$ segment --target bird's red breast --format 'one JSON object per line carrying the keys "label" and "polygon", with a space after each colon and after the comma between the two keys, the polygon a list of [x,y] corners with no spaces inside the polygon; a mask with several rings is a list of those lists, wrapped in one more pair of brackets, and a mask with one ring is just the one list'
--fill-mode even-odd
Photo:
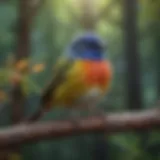
{"label": "bird's red breast", "polygon": [[84,61],[83,63],[85,75],[85,80],[88,85],[94,85],[96,84],[101,86],[102,87],[104,86],[105,87],[110,81],[112,75],[112,71],[111,66],[109,62],[110,61]]}

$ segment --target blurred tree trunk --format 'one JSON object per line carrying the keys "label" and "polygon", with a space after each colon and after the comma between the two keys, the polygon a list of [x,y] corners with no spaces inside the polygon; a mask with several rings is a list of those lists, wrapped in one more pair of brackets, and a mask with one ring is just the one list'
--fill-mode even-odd
{"label": "blurred tree trunk", "polygon": [[137,14],[137,1],[135,0],[125,0],[124,3],[124,28],[125,48],[125,54],[127,66],[127,73],[126,71],[127,79],[127,94],[128,96],[127,101],[128,99],[127,105],[129,109],[141,109],[142,107],[142,90],[141,85],[140,66],[140,55],[138,52],[138,38],[137,21],[138,23]]}
{"label": "blurred tree trunk", "polygon": [[[127,70],[126,74],[127,78],[127,105],[130,110],[138,109],[142,109],[143,107],[142,89],[141,74],[140,58],[140,54],[138,48],[138,29],[137,25],[138,21],[137,14],[137,7],[138,1],[134,0],[125,0],[124,9],[124,26],[125,46],[125,54],[127,66]],[[140,135],[141,143],[142,148],[145,149],[147,142],[149,134],[145,131],[146,132],[141,132],[137,134]]]}
{"label": "blurred tree trunk", "polygon": [[[30,46],[29,41],[29,20],[27,14],[28,16],[28,8],[27,4],[29,4],[28,1],[24,0],[19,0],[19,8],[18,6],[19,12],[18,26],[17,41],[17,50],[15,54],[15,66],[19,61],[19,60],[23,58],[28,56]],[[12,111],[11,115],[12,123],[14,124],[18,122],[22,119],[23,115],[24,96],[20,86],[19,79],[20,81],[18,74],[20,73],[16,73],[17,71],[15,70],[15,74],[13,76],[12,80],[13,84],[10,96],[11,96],[11,103]],[[14,147],[16,148],[13,148],[13,151],[8,153],[7,151],[2,154],[0,154],[0,159],[4,160],[20,159],[19,148]]]}
{"label": "blurred tree trunk", "polygon": [[157,53],[156,60],[156,67],[157,81],[157,98],[159,101],[160,97],[160,34],[156,41],[158,42],[156,42],[157,44],[157,50],[156,55]]}
{"label": "blurred tree trunk", "polygon": [[[12,111],[11,115],[12,121],[13,124],[17,123],[21,121],[23,117],[23,112],[25,101],[25,97],[23,92],[21,88],[21,79],[23,76],[23,74],[28,72],[28,61],[24,62],[21,61],[27,58],[28,58],[30,51],[30,28],[31,18],[32,18],[29,13],[30,9],[30,1],[23,0],[19,0],[19,17],[17,23],[18,26],[17,31],[17,50],[15,54],[15,63],[14,61],[15,67],[15,74],[13,78],[13,87],[11,93],[11,101]],[[11,160],[16,158],[17,159],[21,159],[20,156],[20,148],[15,147],[10,155],[9,155]],[[23,64],[24,66],[25,67],[19,68],[17,67],[18,63],[20,67],[20,62],[22,66]],[[19,77],[18,82],[16,79]],[[15,77],[18,76],[17,78]]]}
{"label": "blurred tree trunk", "polygon": [[154,29],[155,27],[154,33],[155,49],[155,62],[157,63],[155,63],[156,79],[156,97],[158,101],[160,98],[160,22],[157,23],[153,25],[155,25]]}
{"label": "blurred tree trunk", "polygon": [[[28,15],[29,10],[28,1],[24,0],[19,0],[19,16],[18,21],[17,42],[17,50],[15,54],[15,67],[16,65],[16,64],[20,63],[20,61],[28,57],[29,56],[30,48],[30,18]],[[17,82],[19,83],[12,83],[14,84],[11,97],[13,110],[12,111],[12,121],[13,123],[17,123],[22,119],[23,115],[24,96],[20,86],[20,82],[22,81]],[[16,67],[15,68],[15,72],[17,72],[21,75],[24,71],[28,70],[28,62],[25,63],[27,63],[23,69],[22,67],[22,70]]]}

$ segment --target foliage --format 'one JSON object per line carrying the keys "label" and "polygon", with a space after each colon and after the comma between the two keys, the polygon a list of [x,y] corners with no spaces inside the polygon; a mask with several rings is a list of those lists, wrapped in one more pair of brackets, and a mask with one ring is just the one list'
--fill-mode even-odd
{"label": "foliage", "polygon": [[[41,91],[53,74],[53,68],[57,58],[63,53],[68,42],[76,34],[83,31],[79,18],[81,17],[81,10],[76,0],[69,0],[65,1],[59,0],[46,0],[42,8],[33,19],[31,42],[32,46],[31,51],[31,55],[28,61],[30,72],[22,77],[22,87],[27,97],[27,101],[25,109],[27,114],[28,114],[37,108],[39,103],[39,99]],[[124,56],[123,25],[122,27],[123,18],[122,1],[115,1],[113,6],[110,9],[109,14],[105,8],[110,2],[103,0],[101,3],[97,1],[97,13],[101,12],[104,8],[103,14],[98,21],[96,30],[101,35],[102,35],[108,47],[108,56],[113,64],[114,72],[114,77],[110,91],[101,104],[107,111],[110,110],[114,111],[126,109],[125,102],[126,101],[125,94],[125,65]],[[155,53],[160,51],[155,47],[155,43],[157,40],[157,35],[160,35],[160,29],[155,30],[156,26],[160,26],[159,16],[160,6],[160,1],[140,0],[138,4],[139,21],[138,24],[140,33],[139,42],[141,56],[142,72],[141,76],[143,81],[143,95],[146,108],[153,103],[157,97],[155,89],[157,87],[156,80],[157,68],[155,68],[155,63],[156,57],[160,61],[160,57],[157,57]],[[18,5],[17,1],[10,1],[1,4],[0,7],[0,87],[0,101],[4,103],[8,103],[8,94],[10,86],[11,75],[14,73],[9,57],[12,57],[14,52],[16,52],[16,25]],[[92,156],[94,140],[93,135],[85,135],[61,140],[46,142],[41,142],[30,145],[25,145],[22,150],[24,160],[31,159],[37,159],[41,160],[46,159],[88,159],[86,160],[92,159]],[[146,149],[142,148],[140,140],[137,135],[133,133],[125,134],[125,133],[112,136],[109,136],[109,149],[111,159],[136,160],[152,160],[150,159],[159,160],[160,155],[159,151],[160,145],[160,137],[158,131],[150,131],[146,144]],[[64,117],[60,110],[49,113],[44,119],[53,119],[53,117]],[[8,126],[9,120],[9,112],[7,109],[0,118],[0,120]]]}

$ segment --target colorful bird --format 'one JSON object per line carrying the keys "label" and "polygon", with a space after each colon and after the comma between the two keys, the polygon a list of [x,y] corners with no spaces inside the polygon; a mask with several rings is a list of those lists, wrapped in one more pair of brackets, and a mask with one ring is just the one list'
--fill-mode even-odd
{"label": "colorful bird", "polygon": [[[112,72],[111,65],[108,59],[104,57],[107,55],[105,53],[106,49],[104,44],[100,37],[93,33],[84,33],[86,34],[76,37],[71,43],[64,54],[60,57],[56,64],[54,72],[54,76],[49,85],[43,93],[42,98],[42,108],[41,113],[44,113],[44,110],[49,111],[52,107],[57,106],[63,106],[72,109],[87,109],[91,111],[96,111],[96,105],[106,93],[108,89],[112,76]],[[32,115],[32,120],[37,118]],[[36,115],[40,115],[39,113]]]}

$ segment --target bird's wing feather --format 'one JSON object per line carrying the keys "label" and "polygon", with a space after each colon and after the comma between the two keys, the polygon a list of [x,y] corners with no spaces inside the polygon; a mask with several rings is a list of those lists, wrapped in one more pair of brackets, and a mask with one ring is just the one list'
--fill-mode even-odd
{"label": "bird's wing feather", "polygon": [[50,103],[52,100],[53,95],[55,91],[57,88],[58,87],[65,81],[66,77],[67,70],[72,66],[73,62],[71,60],[65,59],[59,59],[56,64],[54,70],[54,75],[47,87],[45,89],[42,96],[42,106],[44,106],[48,108],[50,108]]}

